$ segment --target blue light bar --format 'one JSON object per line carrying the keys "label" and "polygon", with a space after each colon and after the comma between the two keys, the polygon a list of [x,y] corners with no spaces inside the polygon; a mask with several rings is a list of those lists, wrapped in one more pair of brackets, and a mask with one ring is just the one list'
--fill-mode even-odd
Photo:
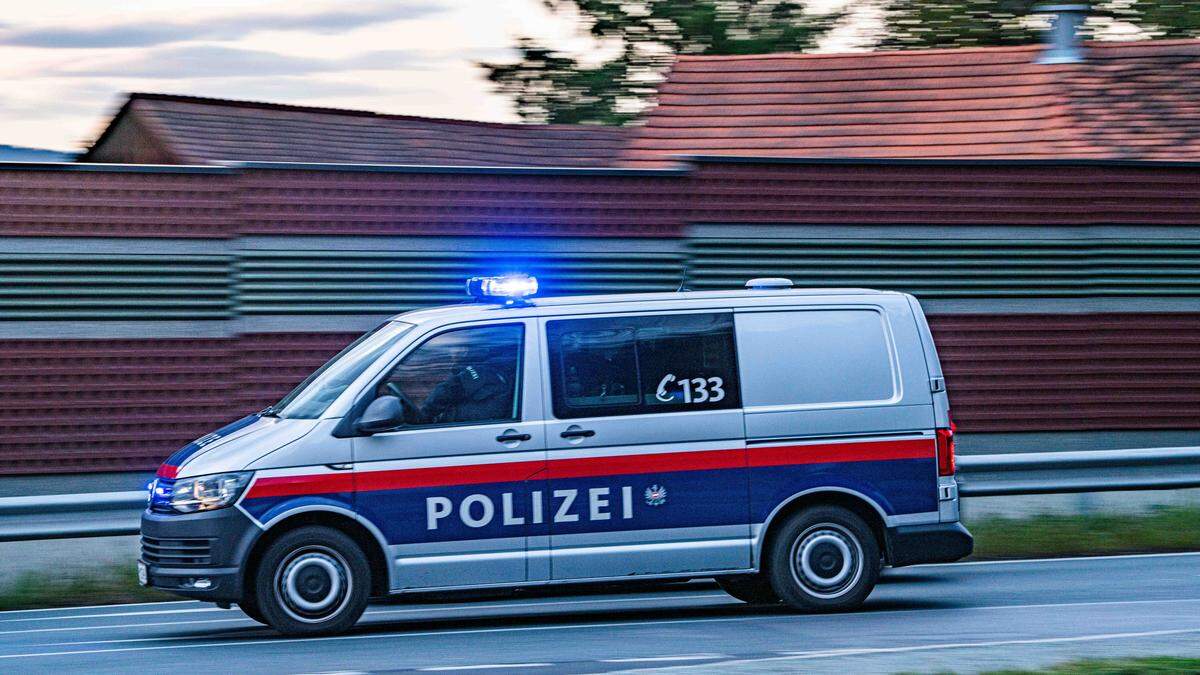
{"label": "blue light bar", "polygon": [[468,295],[479,300],[511,303],[518,302],[537,293],[538,283],[536,278],[528,275],[508,275],[497,277],[474,277],[467,280],[466,287]]}

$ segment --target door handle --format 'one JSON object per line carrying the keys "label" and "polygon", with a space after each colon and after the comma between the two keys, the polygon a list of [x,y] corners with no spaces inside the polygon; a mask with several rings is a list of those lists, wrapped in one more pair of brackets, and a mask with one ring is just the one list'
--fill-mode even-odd
{"label": "door handle", "polygon": [[588,429],[569,429],[560,433],[560,437],[565,439],[576,438],[589,438],[595,436],[595,431]]}
{"label": "door handle", "polygon": [[532,436],[527,433],[505,433],[507,434],[502,434],[496,437],[496,441],[503,443],[525,441],[531,440]]}

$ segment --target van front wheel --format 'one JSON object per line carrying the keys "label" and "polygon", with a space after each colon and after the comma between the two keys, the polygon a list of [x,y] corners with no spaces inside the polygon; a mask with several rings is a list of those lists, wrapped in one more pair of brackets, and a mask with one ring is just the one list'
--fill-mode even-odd
{"label": "van front wheel", "polygon": [[764,575],[751,575],[716,578],[716,581],[725,592],[734,598],[750,604],[777,604],[781,601],[774,591],[768,578]]}
{"label": "van front wheel", "polygon": [[849,510],[834,506],[818,506],[801,511],[788,519],[770,542],[767,574],[776,593],[784,602],[794,608],[809,611],[842,611],[859,607],[876,585],[880,570],[879,546],[869,526],[856,514]]}
{"label": "van front wheel", "polygon": [[369,564],[364,553],[355,541],[337,529],[320,526],[307,526],[286,533],[266,547],[255,577],[257,606],[267,623],[282,633],[290,635],[318,635],[342,632],[353,626],[366,608],[371,585]]}

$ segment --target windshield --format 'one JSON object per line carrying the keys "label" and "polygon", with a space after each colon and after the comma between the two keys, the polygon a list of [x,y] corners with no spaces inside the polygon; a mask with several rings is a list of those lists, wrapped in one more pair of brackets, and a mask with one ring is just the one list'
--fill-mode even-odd
{"label": "windshield", "polygon": [[293,419],[315,419],[321,416],[333,401],[371,365],[414,326],[400,322],[387,322],[367,333],[349,345],[306,379],[276,405],[267,409],[266,414]]}

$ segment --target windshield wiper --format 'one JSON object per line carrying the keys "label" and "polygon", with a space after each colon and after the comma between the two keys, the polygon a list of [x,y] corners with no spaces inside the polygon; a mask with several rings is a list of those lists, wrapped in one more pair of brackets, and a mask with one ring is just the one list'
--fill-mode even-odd
{"label": "windshield wiper", "polygon": [[279,417],[279,412],[274,405],[265,408],[257,413],[258,416],[263,417]]}

